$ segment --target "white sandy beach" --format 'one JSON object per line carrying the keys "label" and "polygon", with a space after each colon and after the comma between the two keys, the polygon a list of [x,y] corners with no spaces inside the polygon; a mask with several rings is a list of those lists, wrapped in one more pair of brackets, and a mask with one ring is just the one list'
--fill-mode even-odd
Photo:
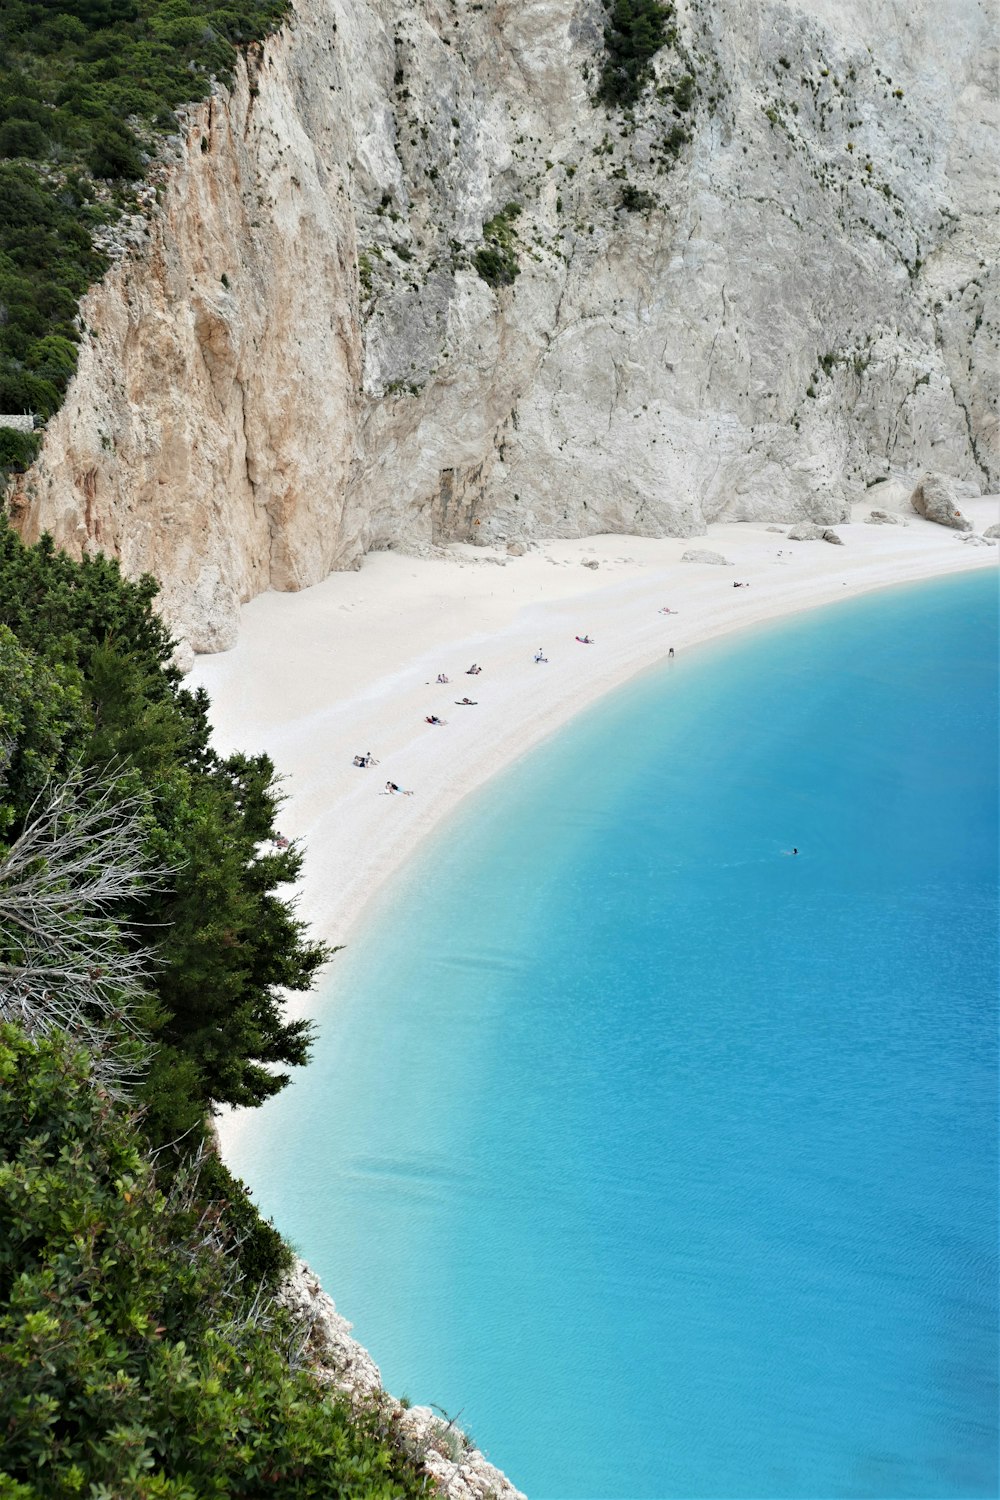
{"label": "white sandy beach", "polygon": [[[268,752],[286,781],[281,832],[304,843],[306,851],[300,911],[319,936],[333,943],[347,942],[370,896],[459,801],[594,700],[675,650],[679,655],[714,637],[879,588],[997,564],[999,548],[962,541],[962,535],[907,514],[907,525],[863,525],[872,504],[857,507],[854,523],[837,528],[845,543],[791,542],[762,523],[722,524],[696,539],[653,539],[611,535],[548,543],[522,558],[460,544],[429,560],[388,553],[368,555],[360,572],[335,574],[307,592],[259,596],[243,609],[240,642],[230,653],[199,658],[189,680],[210,692],[217,748]],[[999,519],[996,497],[963,503],[977,533]],[[721,551],[733,567],[681,561],[690,547]],[[352,758],[369,750],[380,762],[374,769],[357,769]],[[387,777],[414,796],[383,795]],[[308,1011],[310,1002],[295,996],[292,1013]],[[549,660],[537,666],[532,657],[541,645]],[[441,728],[424,722],[429,713],[448,722]],[[477,677],[464,675],[472,661],[483,666]],[[589,634],[596,644],[579,645],[576,634]],[[477,701],[474,707],[455,706],[464,695]]]}

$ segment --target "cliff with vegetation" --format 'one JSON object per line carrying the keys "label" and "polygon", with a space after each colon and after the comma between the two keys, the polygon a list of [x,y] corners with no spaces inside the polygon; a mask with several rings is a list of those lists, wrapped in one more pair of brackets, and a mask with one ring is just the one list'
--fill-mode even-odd
{"label": "cliff with vegetation", "polygon": [[627,0],[299,0],[285,26],[241,55],[209,98],[182,111],[180,130],[160,145],[149,188],[100,240],[111,267],[81,302],[79,366],[33,465],[13,483],[12,515],[27,538],[47,529],[76,554],[102,549],[161,579],[167,619],[199,651],[234,641],[239,603],[265,588],[300,588],[378,548],[612,531],[695,535],[713,518],[833,521],[875,481],[935,469],[969,492],[997,485],[996,42],[994,18],[981,0],[785,3]]}
{"label": "cliff with vegetation", "polygon": [[0,520],[0,1432],[0,1493],[12,1500],[61,1500],[96,1494],[139,1500],[282,1496],[395,1500],[424,1495],[518,1500],[517,1493],[450,1423],[387,1396],[372,1360],[347,1337],[348,1326],[211,1149],[210,1115],[218,1103],[256,1105],[288,1083],[283,1067],[307,1060],[311,1028],[284,1015],[287,990],[306,988],[326,951],[310,942],[289,897],[301,854],[275,835],[276,787],[268,759],[212,753],[204,694],[187,692],[169,661],[173,645],[153,607],[152,580],[129,584],[105,557],[76,563],[44,543],[29,549]]}

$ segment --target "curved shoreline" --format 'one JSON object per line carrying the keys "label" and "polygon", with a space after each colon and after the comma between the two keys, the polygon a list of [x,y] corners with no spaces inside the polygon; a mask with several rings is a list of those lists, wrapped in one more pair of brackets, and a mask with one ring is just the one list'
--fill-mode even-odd
{"label": "curved shoreline", "polygon": [[[240,643],[226,655],[199,658],[190,680],[210,691],[216,746],[270,754],[287,782],[282,831],[306,844],[300,913],[321,938],[340,945],[353,934],[372,896],[461,800],[597,699],[666,657],[670,647],[683,652],[719,637],[873,590],[996,565],[998,552],[912,515],[905,526],[845,525],[843,548],[820,542],[790,542],[761,523],[715,524],[707,538],[692,540],[605,536],[549,542],[523,558],[460,545],[428,560],[392,554],[372,554],[358,574],[335,574],[301,595],[267,593],[244,607]],[[997,501],[992,497],[963,503],[978,532],[997,520]],[[681,561],[690,548],[720,551],[734,566]],[[316,992],[292,999],[291,1014],[311,1013]],[[387,777],[415,793],[413,797],[381,796]],[[380,765],[358,770],[352,757],[371,749]],[[238,1122],[231,1114],[220,1121],[223,1144]],[[479,677],[463,675],[474,659],[484,667]],[[582,647],[573,637],[589,633],[596,644]],[[535,665],[534,652],[541,644],[549,661]],[[426,724],[428,713],[448,721],[441,728]],[[454,706],[465,695],[476,699],[475,707]],[[451,678],[447,687],[435,684],[438,671]]]}

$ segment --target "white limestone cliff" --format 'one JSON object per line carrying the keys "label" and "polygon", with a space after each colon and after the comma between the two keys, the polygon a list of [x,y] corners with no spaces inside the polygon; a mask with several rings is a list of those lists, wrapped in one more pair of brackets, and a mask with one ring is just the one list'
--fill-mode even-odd
{"label": "white limestone cliff", "polygon": [[[81,306],[86,331],[78,375],[13,503],[24,536],[48,529],[70,550],[104,549],[161,579],[166,618],[198,650],[225,649],[236,637],[238,603],[267,588],[300,588],[378,548],[614,531],[697,536],[713,518],[835,523],[874,480],[889,476],[911,487],[925,469],[947,476],[961,495],[997,486],[998,455],[997,42],[994,12],[984,0],[681,1],[676,42],[657,56],[655,86],[631,115],[593,106],[606,12],[595,0],[298,0],[291,24],[250,53],[231,90],[190,111],[145,216],[131,224],[124,252]],[[512,202],[520,276],[495,290],[472,267],[486,222]],[[669,89],[690,71],[697,83],[693,109],[679,113]]]}

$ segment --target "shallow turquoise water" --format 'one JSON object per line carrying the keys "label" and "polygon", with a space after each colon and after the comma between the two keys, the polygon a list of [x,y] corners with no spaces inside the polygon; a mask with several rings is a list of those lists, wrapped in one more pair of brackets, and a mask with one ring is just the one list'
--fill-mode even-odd
{"label": "shallow turquoise water", "polygon": [[253,1121],[234,1158],[264,1206],[319,1271],[381,1364],[388,1388],[454,1413],[533,1500],[810,1500],[990,1497],[997,1495],[997,1023],[996,582],[982,575],[882,594],[689,655],[607,699],[471,800],[391,887],[355,950],[338,958],[312,1069]]}

